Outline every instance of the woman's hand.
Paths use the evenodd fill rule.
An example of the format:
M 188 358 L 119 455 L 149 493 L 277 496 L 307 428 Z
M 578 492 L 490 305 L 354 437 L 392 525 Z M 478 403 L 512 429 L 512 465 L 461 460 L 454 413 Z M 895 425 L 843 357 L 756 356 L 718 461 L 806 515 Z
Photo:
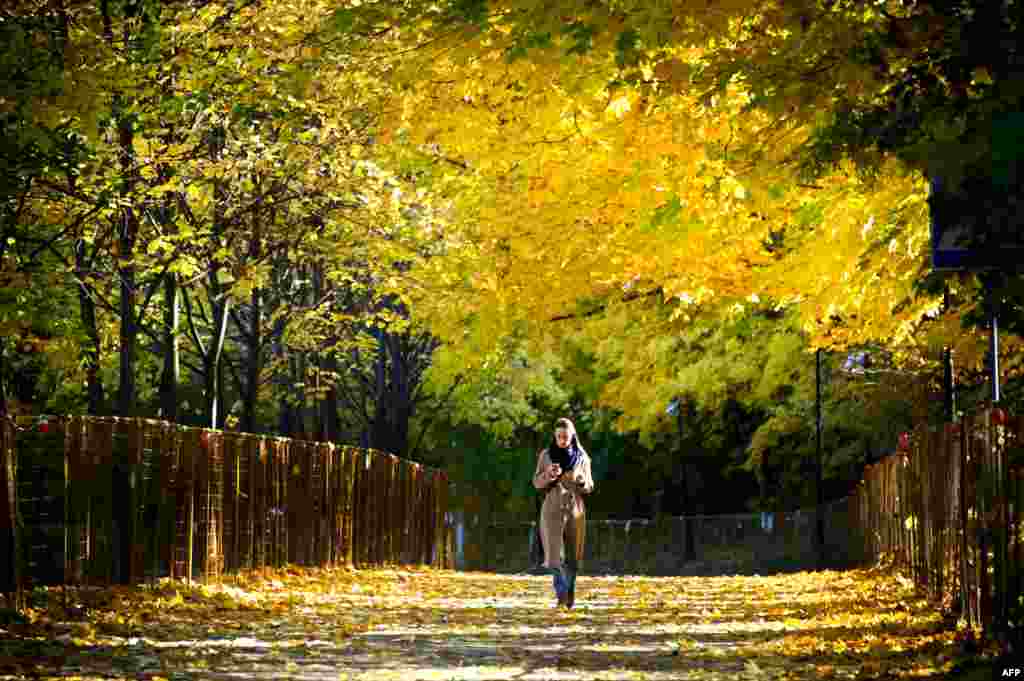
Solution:
M 561 469 L 560 465 L 556 463 L 552 463 L 548 469 L 548 475 L 552 481 L 556 480 L 561 474 Z

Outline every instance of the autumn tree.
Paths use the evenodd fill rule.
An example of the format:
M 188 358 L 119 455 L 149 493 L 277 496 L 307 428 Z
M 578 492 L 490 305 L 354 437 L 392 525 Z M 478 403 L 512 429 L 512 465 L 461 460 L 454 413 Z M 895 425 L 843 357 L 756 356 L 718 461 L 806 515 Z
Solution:
M 467 367 L 525 328 L 536 356 L 562 336 L 561 319 L 581 321 L 572 331 L 600 353 L 612 352 L 618 340 L 599 320 L 613 315 L 631 326 L 628 346 L 669 345 L 700 317 L 718 319 L 764 308 L 785 314 L 813 347 L 855 348 L 874 343 L 888 347 L 894 365 L 915 375 L 937 376 L 941 347 L 954 347 L 963 367 L 980 365 L 983 345 L 977 333 L 958 326 L 978 286 L 967 277 L 948 282 L 959 305 L 942 306 L 941 289 L 928 285 L 928 187 L 913 154 L 938 150 L 948 118 L 941 77 L 926 76 L 929 60 L 964 50 L 962 37 L 990 25 L 996 35 L 1014 35 L 1016 7 L 975 13 L 965 4 L 949 17 L 928 5 L 811 4 L 625 8 L 597 3 L 541 9 L 515 1 L 345 10 L 345 29 L 390 34 L 411 47 L 407 67 L 395 74 L 410 85 L 394 105 L 388 140 L 433 164 L 436 185 L 452 189 L 460 235 L 469 245 L 458 260 L 439 265 L 424 303 L 441 338 L 462 343 Z M 873 123 L 900 92 L 920 92 L 928 82 L 937 99 L 915 99 L 914 108 L 931 108 L 929 130 L 914 148 L 870 147 L 881 129 Z M 981 69 L 971 94 L 978 107 L 997 104 Z M 647 380 L 674 353 L 627 368 Z M 641 428 L 637 412 L 626 409 L 623 417 Z M 993 58 L 971 47 L 974 61 Z M 635 405 L 652 404 L 622 391 Z
M 331 11 L 301 3 L 268 10 L 211 3 L 198 8 L 186 3 L 146 4 L 110 1 L 76 3 L 55 11 L 25 3 L 12 16 L 33 29 L 11 44 L 13 68 L 34 68 L 35 89 L 27 88 L 10 126 L 46 130 L 51 117 L 62 125 L 64 146 L 49 146 L 61 163 L 36 163 L 41 182 L 13 181 L 5 207 L 13 211 L 6 224 L 27 234 L 13 242 L 38 261 L 41 253 L 58 263 L 57 279 L 44 280 L 21 264 L 18 286 L 29 292 L 63 286 L 78 293 L 82 351 L 90 411 L 156 410 L 173 420 L 198 378 L 207 424 L 221 424 L 224 410 L 225 371 L 235 373 L 248 427 L 254 428 L 260 387 L 268 385 L 267 347 L 287 335 L 295 290 L 270 290 L 315 269 L 323 292 L 343 292 L 361 258 L 371 257 L 382 264 L 406 257 L 375 230 L 405 222 L 389 171 L 367 163 L 383 82 L 367 69 L 352 68 L 357 39 L 334 40 L 332 47 L 349 49 L 327 53 L 317 46 L 320 22 L 334 21 Z M 36 60 L 29 46 L 58 45 L 58 59 Z M 117 408 L 104 394 L 111 372 L 117 377 Z M 385 288 L 392 293 L 402 285 L 393 275 Z M 56 106 L 44 98 L 48 86 L 57 93 Z M 148 354 L 138 363 L 132 347 Z M 243 33 L 252 39 L 243 45 L 236 38 Z

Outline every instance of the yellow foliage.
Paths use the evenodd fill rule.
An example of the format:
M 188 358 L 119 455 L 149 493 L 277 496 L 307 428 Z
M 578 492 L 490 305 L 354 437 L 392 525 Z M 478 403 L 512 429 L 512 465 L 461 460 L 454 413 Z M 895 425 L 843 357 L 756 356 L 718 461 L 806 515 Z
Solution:
M 878 185 L 867 186 L 849 167 L 824 178 L 813 187 L 801 187 L 783 163 L 807 133 L 759 114 L 741 112 L 747 98 L 738 84 L 732 97 L 707 104 L 685 90 L 651 103 L 639 88 L 620 87 L 614 95 L 603 87 L 617 72 L 610 59 L 589 54 L 571 62 L 519 61 L 510 69 L 498 50 L 483 51 L 469 64 L 441 57 L 434 62 L 437 78 L 426 77 L 403 102 L 401 119 L 392 122 L 418 142 L 434 145 L 442 156 L 464 160 L 473 179 L 472 192 L 455 199 L 456 219 L 481 236 L 475 269 L 479 273 L 503 263 L 501 278 L 481 277 L 470 304 L 484 316 L 490 311 L 540 321 L 569 313 L 580 299 L 607 295 L 638 280 L 663 288 L 666 300 L 683 297 L 700 302 L 757 296 L 801 303 L 809 332 L 824 343 L 828 315 L 856 316 L 859 322 L 826 342 L 835 344 L 882 338 L 908 339 L 929 299 L 906 305 L 914 278 L 924 261 L 927 243 L 923 182 L 893 166 Z M 772 230 L 786 230 L 784 255 L 769 254 L 764 245 Z M 867 223 L 894 234 L 883 257 L 874 257 L 877 235 Z M 672 215 L 653 227 L 651 218 L 671 204 Z M 667 61 L 658 67 L 664 73 L 682 69 L 680 61 Z M 822 207 L 812 220 L 801 222 L 811 204 Z M 763 155 L 755 162 L 747 158 L 753 148 Z M 504 303 L 510 295 L 516 303 L 511 310 Z M 595 116 L 604 109 L 615 115 Z

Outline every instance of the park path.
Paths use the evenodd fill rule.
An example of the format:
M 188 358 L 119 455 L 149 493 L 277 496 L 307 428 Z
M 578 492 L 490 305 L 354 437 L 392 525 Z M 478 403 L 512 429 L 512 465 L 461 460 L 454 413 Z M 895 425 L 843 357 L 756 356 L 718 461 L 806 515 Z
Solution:
M 931 606 L 915 596 L 907 580 L 877 571 L 803 573 L 766 577 L 580 577 L 575 610 L 555 609 L 548 577 L 420 570 L 300 570 L 225 579 L 221 584 L 194 586 L 166 581 L 154 587 L 70 594 L 65 609 L 58 594 L 37 595 L 28 625 L 0 625 L 0 679 L 54 678 L 103 679 L 289 679 L 312 681 L 348 679 L 535 680 L 548 679 L 857 679 L 937 676 L 950 667 L 955 642 Z

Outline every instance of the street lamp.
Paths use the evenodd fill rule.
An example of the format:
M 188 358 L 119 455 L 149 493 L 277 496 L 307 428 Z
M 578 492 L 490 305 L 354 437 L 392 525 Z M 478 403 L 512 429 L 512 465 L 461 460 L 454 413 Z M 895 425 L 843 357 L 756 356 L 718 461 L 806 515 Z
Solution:
M 815 477 L 816 498 L 815 521 L 815 531 L 814 535 L 817 552 L 818 569 L 824 568 L 825 558 L 824 525 L 823 458 L 822 450 L 823 446 L 822 380 L 822 348 L 817 348 L 815 355 L 816 398 L 815 404 L 816 420 L 816 454 Z
M 685 405 L 682 397 L 678 396 L 670 401 L 666 408 L 667 415 L 676 417 L 679 442 L 680 460 L 676 462 L 682 473 L 680 483 L 682 490 L 682 496 L 685 534 L 684 545 L 684 561 L 691 561 L 696 560 L 694 529 L 695 526 L 691 511 L 688 486 L 688 478 L 685 465 L 682 460 L 684 453 L 684 413 Z

